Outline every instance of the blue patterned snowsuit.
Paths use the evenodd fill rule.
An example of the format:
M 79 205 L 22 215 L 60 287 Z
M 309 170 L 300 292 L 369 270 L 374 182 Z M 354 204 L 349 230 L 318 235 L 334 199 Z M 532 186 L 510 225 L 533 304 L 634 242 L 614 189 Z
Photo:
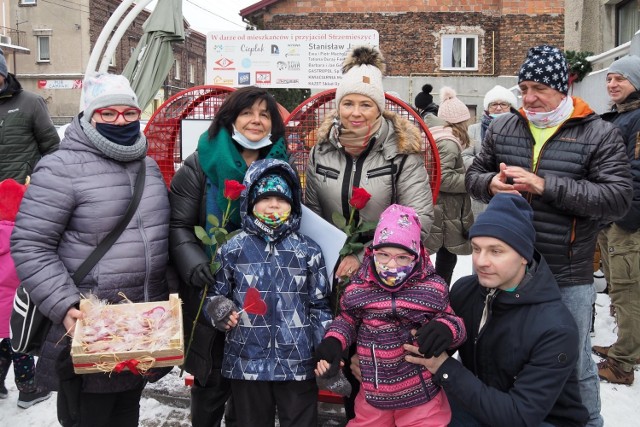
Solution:
M 238 325 L 226 334 L 225 351 L 221 375 L 230 379 L 268 381 L 300 381 L 314 378 L 313 348 L 323 339 L 325 329 L 332 317 L 329 305 L 330 285 L 320 247 L 314 241 L 298 232 L 301 214 L 301 191 L 298 177 L 287 163 L 273 159 L 254 162 L 248 170 L 244 180 L 245 189 L 241 201 L 242 232 L 230 239 L 217 254 L 222 266 L 216 275 L 217 284 L 209 291 L 209 296 L 222 295 L 233 300 L 236 306 L 242 309 L 247 290 L 251 287 L 257 288 L 267 307 L 265 316 L 242 312 Z M 247 213 L 249 202 L 247 196 L 251 194 L 252 187 L 261 177 L 275 169 L 281 170 L 288 179 L 293 195 L 292 213 L 287 222 L 278 228 L 272 242 L 267 242 L 263 237 L 264 232 L 256 223 L 256 217 Z

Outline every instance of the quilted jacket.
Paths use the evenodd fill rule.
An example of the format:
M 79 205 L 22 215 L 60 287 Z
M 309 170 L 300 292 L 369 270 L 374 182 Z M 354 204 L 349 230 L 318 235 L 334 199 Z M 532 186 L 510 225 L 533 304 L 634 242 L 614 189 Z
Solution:
M 41 157 L 58 149 L 60 139 L 51 119 L 46 105 L 42 97 L 28 91 L 24 91 L 16 78 L 9 73 L 6 80 L 8 86 L 0 95 L 0 181 L 8 178 L 12 178 L 23 184 Z
M 217 258 L 222 265 L 216 276 L 216 284 L 209 295 L 222 295 L 232 300 L 238 309 L 243 307 L 248 288 L 256 288 L 266 305 L 266 314 L 255 314 L 248 311 L 242 312 L 238 325 L 226 333 L 225 350 L 222 367 L 222 375 L 232 379 L 266 381 L 278 381 L 305 380 L 314 378 L 314 348 L 323 338 L 327 324 L 331 321 L 332 316 L 328 301 L 331 289 L 320 247 L 312 240 L 298 232 L 301 216 L 301 191 L 299 181 L 293 169 L 284 161 L 269 159 L 255 162 L 249 167 L 244 180 L 245 189 L 241 201 L 242 232 L 234 236 L 219 250 Z M 254 216 L 247 212 L 252 186 L 261 176 L 279 168 L 286 175 L 293 194 L 292 213 L 287 222 L 276 229 L 273 241 L 269 242 L 263 238 L 262 224 Z
M 414 208 L 419 215 L 422 226 L 422 239 L 424 243 L 433 222 L 433 201 L 422 150 L 422 139 L 418 129 L 407 120 L 395 113 L 386 111 L 383 115 L 382 125 L 379 132 L 372 139 L 367 150 L 357 158 L 351 158 L 330 134 L 335 113 L 329 114 L 318 130 L 319 142 L 310 150 L 308 166 L 306 172 L 305 205 L 331 223 L 332 213 L 336 212 L 349 219 L 349 207 L 348 203 L 353 187 L 363 187 L 372 197 L 364 209 L 358 212 L 359 219 L 377 222 L 381 213 L 391 204 L 396 203 Z
M 341 313 L 329 327 L 326 336 L 337 338 L 345 349 L 356 341 L 362 375 L 362 386 L 368 403 L 380 409 L 397 409 L 413 407 L 430 401 L 440 390 L 433 382 L 431 373 L 425 367 L 405 361 L 406 352 L 402 344 L 415 343 L 411 331 L 431 321 L 441 322 L 449 328 L 453 339 L 451 349 L 458 347 L 467 338 L 463 321 L 454 313 L 449 304 L 448 286 L 437 274 L 426 252 L 422 249 L 420 260 L 402 288 L 394 292 L 387 291 L 379 285 L 373 262 L 372 248 L 366 249 L 364 261 L 343 294 L 341 301 Z
M 621 137 L 613 125 L 600 119 L 583 100 L 574 97 L 574 110 L 572 116 L 559 127 L 542 148 L 535 169 L 533 163 L 534 140 L 523 112 L 502 115 L 493 120 L 487 131 L 482 149 L 466 173 L 465 184 L 471 196 L 486 203 L 491 199 L 489 184 L 502 162 L 509 166 L 518 166 L 534 172 L 545 180 L 544 194 L 540 195 L 523 194 L 531 204 L 534 212 L 534 226 L 536 230 L 536 248 L 544 256 L 560 286 L 584 285 L 593 283 L 593 257 L 597 234 L 602 223 L 614 221 L 626 213 L 631 203 L 632 187 L 628 160 Z
M 99 298 L 114 303 L 123 301 L 120 292 L 133 302 L 167 300 L 166 265 L 168 261 L 169 205 L 166 185 L 155 161 L 146 156 L 146 179 L 141 201 L 132 219 L 116 242 L 80 283 L 76 286 L 71 277 L 99 243 L 121 220 L 133 195 L 135 181 L 141 161 L 118 162 L 104 156 L 87 138 L 77 116 L 68 129 L 58 151 L 43 158 L 37 165 L 19 211 L 11 240 L 11 250 L 20 279 L 38 307 L 53 323 L 41 352 L 37 373 L 39 384 L 56 391 L 58 386 L 55 364 L 63 346 L 59 344 L 65 333 L 62 321 L 68 310 L 79 303 L 81 295 L 95 294 Z M 142 386 L 142 378 L 123 371 L 123 373 L 82 375 L 86 392 L 114 392 L 133 389 Z

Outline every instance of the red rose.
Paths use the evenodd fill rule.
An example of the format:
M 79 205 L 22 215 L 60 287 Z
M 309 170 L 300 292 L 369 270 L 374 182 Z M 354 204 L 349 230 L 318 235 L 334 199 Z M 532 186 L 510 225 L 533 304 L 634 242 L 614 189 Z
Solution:
M 230 200 L 237 200 L 240 196 L 242 192 L 246 187 L 242 184 L 237 181 L 233 180 L 228 180 L 228 178 L 225 182 L 225 186 L 223 194 L 224 197 Z
M 356 209 L 360 210 L 364 208 L 368 202 L 370 200 L 371 196 L 365 189 L 357 187 L 353 187 L 352 197 L 349 201 L 349 205 Z

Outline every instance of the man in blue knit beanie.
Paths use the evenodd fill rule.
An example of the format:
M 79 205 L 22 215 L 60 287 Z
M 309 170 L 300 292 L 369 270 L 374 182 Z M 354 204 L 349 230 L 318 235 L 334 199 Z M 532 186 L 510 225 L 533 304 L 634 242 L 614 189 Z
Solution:
M 534 248 L 536 234 L 533 224 L 533 212 L 527 200 L 520 195 L 501 193 L 494 197 L 469 231 L 473 250 L 472 259 L 476 274 L 459 279 L 452 287 L 450 294 L 451 308 L 463 319 L 467 333 L 467 340 L 459 349 L 460 361 L 445 353 L 429 358 L 422 357 L 418 347 L 406 344 L 404 348 L 417 356 L 406 356 L 407 360 L 425 366 L 433 375 L 434 381 L 444 389 L 452 409 L 451 427 L 483 425 L 584 426 L 589 414 L 581 400 L 575 368 L 578 357 L 578 331 L 574 319 L 562 301 L 557 283 L 544 258 Z

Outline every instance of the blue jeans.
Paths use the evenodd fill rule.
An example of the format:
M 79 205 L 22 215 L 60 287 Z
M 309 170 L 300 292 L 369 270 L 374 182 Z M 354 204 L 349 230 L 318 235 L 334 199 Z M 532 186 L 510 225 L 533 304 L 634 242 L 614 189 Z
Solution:
M 601 407 L 600 392 L 600 383 L 597 366 L 591 355 L 591 346 L 590 333 L 593 305 L 596 299 L 596 293 L 593 283 L 584 285 L 560 287 L 561 299 L 573 316 L 578 327 L 579 337 L 579 356 L 576 368 L 582 402 L 589 412 L 589 420 L 587 426 L 594 427 L 602 427 L 604 423 L 600 411 Z
M 448 396 L 449 402 L 451 408 L 452 414 L 452 418 L 450 423 L 448 427 L 491 427 L 487 424 L 484 424 L 478 420 L 470 413 L 465 410 L 455 397 Z M 555 427 L 551 424 L 547 423 L 543 421 L 538 427 Z

